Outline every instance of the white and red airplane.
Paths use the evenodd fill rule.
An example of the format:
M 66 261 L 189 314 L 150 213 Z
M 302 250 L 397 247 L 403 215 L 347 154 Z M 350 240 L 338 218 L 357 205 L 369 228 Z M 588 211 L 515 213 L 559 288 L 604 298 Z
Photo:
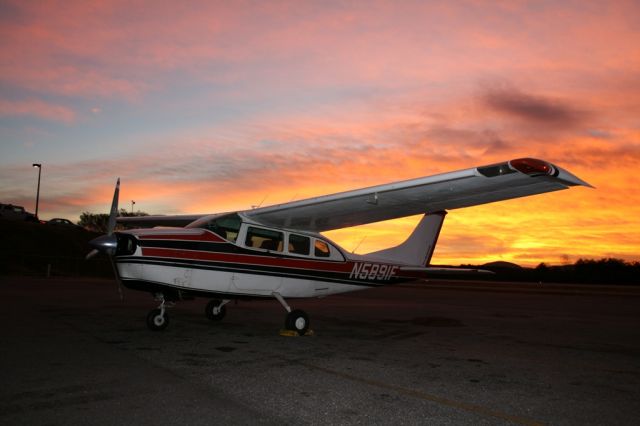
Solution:
M 285 328 L 303 334 L 308 330 L 310 322 L 306 312 L 291 309 L 285 299 L 319 297 L 449 273 L 482 272 L 477 270 L 433 267 L 430 262 L 447 210 L 565 189 L 572 186 L 592 186 L 571 173 L 546 161 L 529 158 L 515 160 L 265 207 L 230 213 L 190 216 L 157 216 L 117 218 L 119 185 L 118 179 L 111 208 L 108 234 L 90 241 L 93 250 L 88 257 L 102 251 L 111 257 L 118 280 L 126 287 L 151 293 L 161 304 L 147 315 L 147 324 L 151 330 L 163 330 L 170 320 L 165 309 L 177 301 L 197 297 L 211 298 L 205 309 L 208 318 L 215 321 L 223 319 L 228 301 L 243 298 L 276 298 L 286 311 Z M 319 232 L 408 216 L 425 214 L 406 241 L 398 246 L 363 255 L 349 253 L 325 237 Z M 163 227 L 114 232 L 116 221 L 131 224 Z

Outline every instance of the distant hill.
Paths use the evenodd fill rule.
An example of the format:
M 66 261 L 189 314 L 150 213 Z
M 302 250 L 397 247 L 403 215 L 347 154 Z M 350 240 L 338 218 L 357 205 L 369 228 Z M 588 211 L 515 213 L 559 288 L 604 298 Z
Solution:
M 495 262 L 490 262 L 482 265 L 481 268 L 491 270 L 498 270 L 502 269 L 513 270 L 520 270 L 524 269 L 521 266 L 511 262 L 501 261 L 493 261 Z

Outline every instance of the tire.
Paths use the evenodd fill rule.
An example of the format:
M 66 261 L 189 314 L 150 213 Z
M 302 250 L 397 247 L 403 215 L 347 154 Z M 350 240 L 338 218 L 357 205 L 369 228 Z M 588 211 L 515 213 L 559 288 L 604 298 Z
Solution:
M 287 314 L 285 321 L 285 329 L 296 331 L 300 335 L 304 335 L 309 328 L 310 322 L 308 316 L 304 311 L 300 310 L 294 310 Z
M 147 316 L 147 325 L 150 330 L 155 331 L 161 331 L 167 328 L 169 324 L 169 317 L 166 311 L 162 317 L 161 313 L 161 309 L 152 309 Z
M 212 300 L 205 306 L 205 313 L 208 319 L 212 321 L 220 321 L 225 317 L 226 313 L 226 305 L 219 306 L 223 303 L 219 300 Z

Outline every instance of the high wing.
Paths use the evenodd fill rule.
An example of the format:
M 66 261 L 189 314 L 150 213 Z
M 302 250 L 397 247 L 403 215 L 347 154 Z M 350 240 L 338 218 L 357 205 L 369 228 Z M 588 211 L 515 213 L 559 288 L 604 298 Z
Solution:
M 522 158 L 515 160 L 381 185 L 244 211 L 244 215 L 266 225 L 318 232 L 370 223 L 418 214 L 426 214 L 565 189 L 574 186 L 592 186 L 566 170 L 544 161 L 530 158 Z M 126 225 L 143 227 L 164 226 L 183 227 L 207 214 L 181 215 L 126 217 L 118 217 L 117 221 Z
M 267 225 L 318 232 L 370 223 L 418 214 L 426 214 L 565 189 L 574 186 L 592 186 L 565 170 L 545 161 L 529 158 L 522 158 L 500 163 L 360 189 L 245 211 L 245 215 L 258 222 Z

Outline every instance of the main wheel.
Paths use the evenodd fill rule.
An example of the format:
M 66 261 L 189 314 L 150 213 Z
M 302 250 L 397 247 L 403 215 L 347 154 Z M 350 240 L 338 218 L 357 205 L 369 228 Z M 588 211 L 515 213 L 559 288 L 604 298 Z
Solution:
M 147 316 L 147 325 L 150 330 L 155 331 L 160 331 L 165 329 L 169 324 L 169 317 L 166 311 L 165 311 L 164 315 L 160 314 L 163 312 L 158 308 L 151 310 Z
M 285 329 L 296 331 L 300 335 L 304 335 L 309 328 L 310 322 L 308 316 L 304 311 L 300 310 L 294 310 L 287 314 L 285 321 Z
M 222 301 L 218 300 L 212 300 L 205 306 L 205 313 L 208 318 L 213 321 L 220 321 L 225 317 L 226 313 L 226 306 L 222 305 Z

